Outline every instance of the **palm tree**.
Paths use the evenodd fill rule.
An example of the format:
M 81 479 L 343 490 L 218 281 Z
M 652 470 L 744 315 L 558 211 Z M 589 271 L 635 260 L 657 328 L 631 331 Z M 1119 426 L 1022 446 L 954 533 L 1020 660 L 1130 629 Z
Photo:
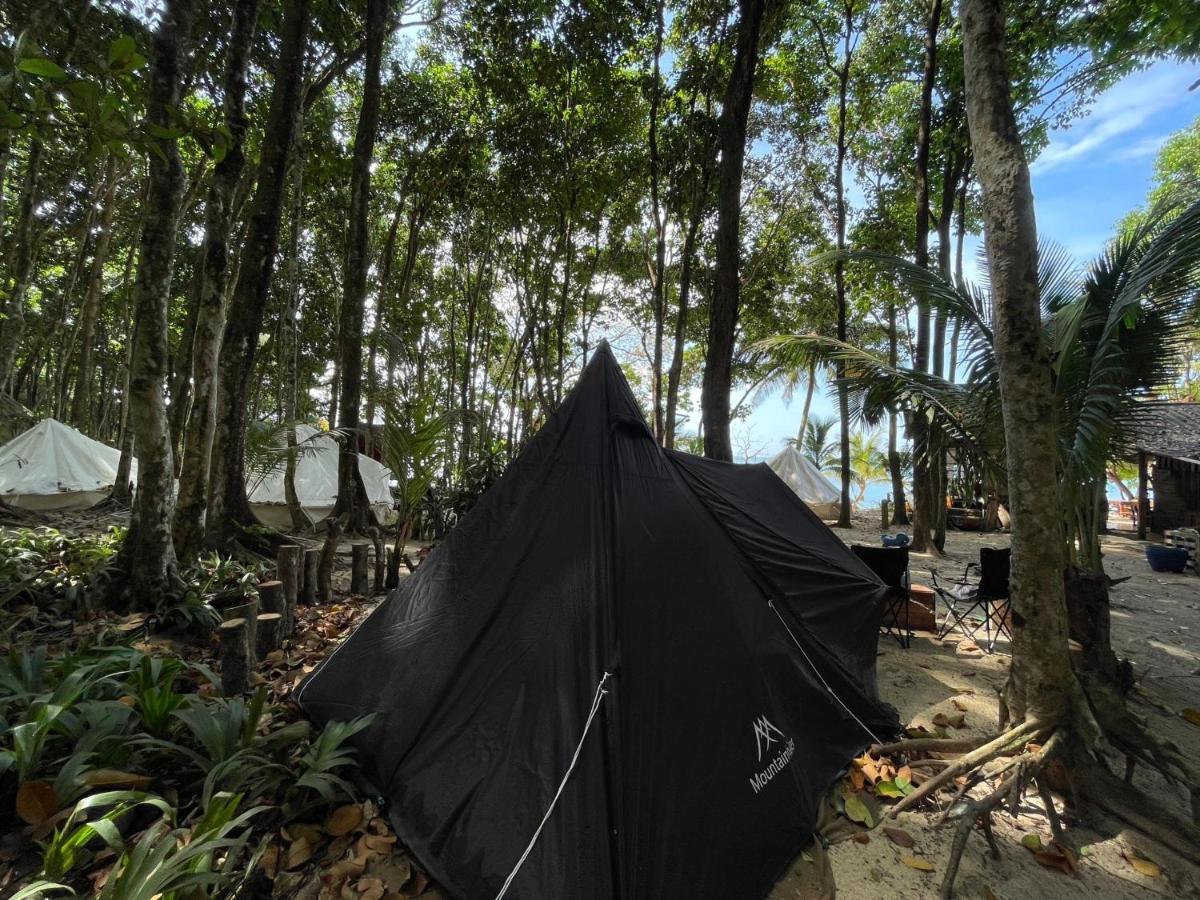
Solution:
M 802 454 L 819 469 L 823 471 L 832 471 L 838 468 L 840 464 L 839 448 L 836 442 L 830 439 L 830 434 L 837 423 L 836 419 L 816 416 L 809 419 L 799 448 Z
M 868 431 L 858 430 L 851 434 L 850 451 L 851 478 L 856 488 L 855 504 L 862 503 L 867 488 L 870 483 L 887 479 L 890 475 L 887 454 L 879 446 L 879 431 L 875 430 Z
M 1090 612 L 1107 617 L 1107 582 L 1104 577 L 1099 538 L 1104 511 L 1106 472 L 1113 463 L 1127 456 L 1134 426 L 1144 418 L 1157 393 L 1181 377 L 1181 348 L 1188 339 L 1200 302 L 1200 205 L 1199 201 L 1184 209 L 1162 205 L 1120 235 L 1081 273 L 1061 249 L 1042 247 L 1040 254 L 1039 289 L 1043 304 L 1043 335 L 1052 360 L 1056 411 L 1058 496 L 1044 498 L 1059 509 L 1069 581 L 1090 581 L 1105 601 Z M 879 421 L 892 402 L 932 421 L 930 433 L 962 463 L 977 466 L 988 483 L 1000 487 L 1005 476 L 1004 438 L 987 287 L 948 281 L 936 273 L 891 255 L 855 251 L 844 256 L 889 270 L 907 289 L 926 298 L 962 328 L 968 375 L 960 385 L 910 368 L 894 367 L 851 345 L 813 336 L 783 335 L 761 342 L 754 349 L 774 354 L 783 365 L 802 366 L 814 360 L 843 359 L 858 415 L 870 424 Z M 1101 664 L 1114 660 L 1105 628 Z

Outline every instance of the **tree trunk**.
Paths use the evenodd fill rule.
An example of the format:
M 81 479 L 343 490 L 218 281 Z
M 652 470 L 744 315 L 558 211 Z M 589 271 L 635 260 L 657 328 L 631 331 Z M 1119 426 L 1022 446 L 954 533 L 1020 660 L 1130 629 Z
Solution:
M 916 241 L 915 264 L 928 268 L 929 206 L 929 157 L 933 91 L 937 69 L 937 37 L 941 14 L 941 0 L 932 0 L 924 43 L 924 61 L 916 149 Z M 933 477 L 929 455 L 929 422 L 919 408 L 909 419 L 909 430 L 912 446 L 913 491 L 912 551 L 917 552 L 937 552 L 932 536 L 936 516 Z M 918 297 L 917 334 L 914 369 L 925 374 L 929 367 L 930 345 L 929 305 L 925 299 Z
M 130 290 L 135 249 L 131 246 L 126 256 L 126 263 L 122 283 L 122 294 L 125 299 L 126 313 L 126 350 L 124 363 L 121 411 L 117 442 L 120 453 L 112 494 L 113 498 L 123 503 L 129 503 L 133 497 L 130 489 L 133 453 L 133 437 L 130 425 L 129 392 L 132 348 L 135 342 L 134 334 L 136 330 L 132 314 L 132 298 Z M 145 186 L 149 187 L 148 179 Z
M 296 426 L 298 383 L 297 360 L 300 269 L 300 237 L 303 225 L 304 187 L 304 157 L 298 153 L 295 163 L 293 178 L 293 211 L 288 264 L 289 268 L 288 286 L 289 298 L 281 326 L 280 352 L 282 356 L 281 389 L 284 393 L 283 416 L 286 432 L 287 453 L 284 474 L 284 495 L 292 527 L 297 531 L 305 529 L 310 523 L 302 509 L 295 485 L 295 478 L 299 458 Z
M 32 275 L 34 251 L 34 217 L 39 198 L 38 191 L 43 143 L 36 135 L 31 139 L 27 153 L 25 177 L 18 203 L 17 221 L 13 238 L 13 285 L 3 309 L 4 316 L 0 323 L 0 389 L 9 390 L 17 351 L 24 331 L 25 299 Z
M 888 465 L 892 487 L 893 508 L 891 521 L 893 525 L 903 526 L 909 524 L 903 477 L 903 467 L 898 445 L 898 414 L 893 410 L 889 415 Z M 889 365 L 895 368 L 898 362 L 898 340 L 895 303 L 888 303 L 888 323 Z
M 369 259 L 369 230 L 370 168 L 378 129 L 381 88 L 380 74 L 385 36 L 386 0 L 367 0 L 366 33 L 367 45 L 362 103 L 353 148 L 348 242 L 342 307 L 340 314 L 339 348 L 341 361 L 341 377 L 339 409 L 339 427 L 345 434 L 339 457 L 338 495 L 334 516 L 344 517 L 346 530 L 362 534 L 370 524 L 370 513 L 358 464 L 359 409 L 361 398 L 363 322 Z
M 1050 359 L 1041 329 L 1036 225 L 1029 174 L 1011 99 L 1003 16 L 999 0 L 963 0 L 961 11 L 968 116 L 975 163 L 982 190 L 982 205 L 993 302 L 994 338 L 1006 438 L 1012 538 L 1011 586 L 1013 614 L 1013 654 L 1005 702 L 1011 718 L 1056 718 L 1066 712 L 1075 678 L 1069 662 L 1061 528 L 1057 511 L 1056 445 Z
M 254 375 L 260 333 L 276 260 L 286 175 L 299 124 L 303 86 L 303 69 L 311 0 L 285 0 L 278 51 L 279 57 L 260 155 L 257 186 L 251 204 L 249 228 L 243 249 L 239 273 L 223 335 L 217 405 L 217 421 L 210 460 L 210 490 L 207 529 L 211 541 L 224 543 L 241 538 L 245 527 L 254 521 L 246 496 L 244 450 L 249 385 Z
M 738 24 L 733 68 L 726 89 L 718 125 L 720 152 L 715 284 L 710 310 L 707 351 L 702 384 L 702 400 L 705 456 L 731 462 L 730 397 L 735 336 L 739 310 L 740 227 L 741 193 L 748 117 L 752 101 L 761 29 L 767 0 L 739 0 L 740 19 Z
M 225 323 L 225 299 L 229 273 L 229 234 L 233 227 L 234 197 L 245 167 L 244 142 L 249 123 L 245 111 L 246 78 L 261 0 L 239 0 L 234 8 L 233 29 L 228 48 L 223 91 L 224 116 L 231 138 L 224 157 L 216 164 L 205 204 L 205 241 L 191 357 L 192 405 L 186 428 L 180 477 L 179 500 L 173 535 L 175 550 L 181 559 L 190 560 L 200 551 L 204 536 L 204 522 L 208 499 L 209 471 L 215 425 L 221 344 Z
M 100 231 L 97 235 L 87 289 L 81 311 L 79 332 L 80 338 L 76 383 L 72 400 L 71 421 L 75 427 L 86 430 L 92 422 L 93 414 L 91 407 L 91 385 L 93 380 L 95 332 L 103 290 L 104 267 L 106 263 L 112 235 L 117 177 L 117 157 L 110 153 L 106 165 Z
M 165 397 L 169 350 L 168 329 L 169 300 L 184 173 L 176 139 L 160 139 L 157 152 L 149 154 L 149 191 L 142 212 L 143 226 L 133 298 L 135 325 L 128 396 L 138 469 L 138 481 L 129 528 L 120 553 L 119 564 L 129 575 L 123 590 L 134 602 L 161 606 L 183 591 L 170 534 L 174 509 L 173 466 Z M 153 37 L 154 59 L 148 86 L 147 121 L 151 127 L 172 128 L 171 111 L 179 106 L 184 63 L 183 47 L 187 44 L 195 10 L 195 0 L 167 0 L 161 24 Z
M 656 13 L 651 94 L 649 113 L 648 146 L 650 161 L 650 189 L 655 238 L 655 250 L 652 277 L 654 336 L 652 360 L 652 398 L 654 433 L 659 443 L 665 443 L 665 431 L 662 384 L 664 324 L 666 312 L 665 281 L 666 239 L 666 225 L 660 194 L 661 162 L 658 141 L 658 121 L 662 95 L 661 71 L 660 67 L 665 24 L 664 15 L 665 0 L 658 0 L 655 6 Z
M 835 178 L 836 212 L 835 216 L 836 246 L 839 256 L 835 264 L 835 289 L 837 312 L 837 339 L 844 343 L 848 341 L 845 263 L 839 254 L 845 249 L 847 221 L 845 193 L 845 167 L 847 152 L 847 109 L 849 78 L 853 55 L 853 28 L 854 4 L 848 1 L 844 6 L 842 62 L 838 70 L 838 109 Z M 846 370 L 844 360 L 839 358 L 835 365 L 839 413 L 840 502 L 837 527 L 847 528 L 851 527 L 849 391 L 845 380 Z

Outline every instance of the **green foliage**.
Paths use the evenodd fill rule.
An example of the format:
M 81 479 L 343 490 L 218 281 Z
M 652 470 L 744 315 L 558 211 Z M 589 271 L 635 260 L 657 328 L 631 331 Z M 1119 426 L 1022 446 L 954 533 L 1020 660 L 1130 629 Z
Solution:
M 19 600 L 37 603 L 83 605 L 93 575 L 115 556 L 124 537 L 125 529 L 113 525 L 106 532 L 99 534 L 68 535 L 54 528 L 18 529 L 0 531 L 0 608 Z

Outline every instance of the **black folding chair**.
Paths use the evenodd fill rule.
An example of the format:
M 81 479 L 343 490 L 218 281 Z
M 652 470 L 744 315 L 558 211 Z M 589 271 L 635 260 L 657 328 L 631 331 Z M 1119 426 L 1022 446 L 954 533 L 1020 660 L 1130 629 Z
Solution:
M 855 544 L 850 549 L 881 579 L 888 589 L 887 606 L 882 626 L 884 631 L 896 639 L 902 648 L 909 649 L 912 633 L 909 618 L 909 547 L 875 547 Z
M 960 579 L 939 583 L 937 570 L 931 571 L 934 589 L 946 607 L 946 613 L 938 632 L 938 639 L 944 638 L 951 630 L 957 629 L 968 639 L 975 640 L 979 630 L 984 630 L 986 652 L 993 652 L 997 638 L 1004 636 L 1012 640 L 1008 622 L 1011 605 L 1009 584 L 1011 551 L 1007 549 L 980 548 L 980 563 L 969 563 Z M 970 575 L 972 569 L 978 569 L 978 581 L 972 581 Z

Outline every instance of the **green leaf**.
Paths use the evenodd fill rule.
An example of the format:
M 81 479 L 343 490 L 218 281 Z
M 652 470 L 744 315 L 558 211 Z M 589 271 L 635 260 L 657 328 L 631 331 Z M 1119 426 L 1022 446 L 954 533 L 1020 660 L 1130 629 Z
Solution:
M 116 39 L 111 45 L 108 52 L 108 66 L 126 68 L 130 60 L 136 53 L 136 42 L 131 35 L 126 34 Z
M 68 76 L 65 70 L 51 60 L 37 57 L 22 59 L 18 64 L 18 69 L 28 74 L 59 81 L 66 80 Z
M 165 140 L 175 140 L 183 136 L 184 132 L 180 129 L 176 128 L 168 128 L 152 123 L 147 126 L 149 131 L 152 136 Z
M 851 794 L 845 798 L 845 811 L 848 818 L 857 823 L 864 825 L 869 828 L 874 827 L 874 822 L 870 810 L 861 798 L 856 794 Z
M 899 787 L 895 781 L 889 780 L 878 782 L 875 786 L 876 792 L 879 796 L 898 799 L 904 797 L 904 791 Z

